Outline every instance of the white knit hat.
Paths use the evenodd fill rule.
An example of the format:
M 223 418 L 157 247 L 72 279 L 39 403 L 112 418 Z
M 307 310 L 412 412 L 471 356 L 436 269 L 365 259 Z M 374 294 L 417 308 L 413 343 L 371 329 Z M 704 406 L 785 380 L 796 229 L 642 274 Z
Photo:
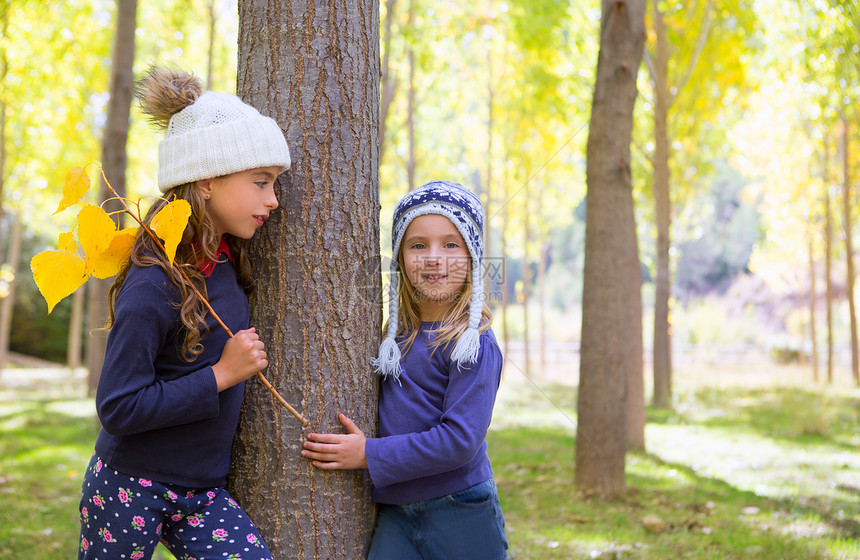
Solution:
M 484 210 L 479 198 L 460 184 L 448 181 L 432 181 L 410 192 L 398 203 L 394 213 L 392 233 L 392 248 L 391 277 L 389 289 L 389 315 L 388 332 L 379 349 L 379 356 L 372 361 L 375 371 L 386 378 L 391 375 L 399 382 L 401 351 L 396 341 L 399 315 L 397 290 L 399 273 L 398 254 L 403 237 L 408 226 L 416 217 L 429 214 L 438 214 L 447 217 L 455 226 L 463 237 L 472 258 L 472 298 L 470 303 L 468 327 L 459 337 L 451 354 L 451 360 L 460 365 L 477 362 L 480 346 L 480 328 L 485 298 L 481 272 L 484 249 Z
M 159 162 L 158 185 L 162 193 L 173 187 L 199 180 L 210 179 L 241 171 L 263 167 L 278 166 L 282 172 L 290 167 L 291 161 L 288 146 L 283 133 L 274 119 L 260 115 L 258 110 L 233 95 L 206 91 L 195 102 L 171 116 L 164 139 L 159 143 Z

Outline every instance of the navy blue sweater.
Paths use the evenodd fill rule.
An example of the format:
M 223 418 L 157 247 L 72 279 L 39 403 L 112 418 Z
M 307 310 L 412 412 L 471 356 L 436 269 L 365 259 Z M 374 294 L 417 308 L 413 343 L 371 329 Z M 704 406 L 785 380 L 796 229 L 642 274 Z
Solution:
M 389 504 L 405 504 L 448 495 L 487 480 L 493 476 L 485 439 L 499 385 L 503 358 L 491 329 L 481 334 L 478 362 L 462 368 L 450 361 L 450 349 L 442 348 L 431 354 L 429 329 L 438 327 L 438 323 L 423 323 L 412 346 L 401 361 L 400 384 L 391 377 L 381 383 L 379 402 L 379 438 L 367 439 L 365 449 L 369 472 L 374 485 L 373 501 Z
M 128 475 L 193 488 L 224 486 L 229 467 L 230 453 L 244 390 L 244 382 L 219 393 L 212 367 L 219 359 L 229 337 L 211 316 L 207 314 L 208 336 L 201 340 L 205 350 L 192 362 L 183 361 L 181 354 L 184 333 L 179 314 L 179 292 L 160 267 L 132 267 L 117 297 L 115 309 L 115 322 L 110 332 L 96 398 L 98 416 L 103 426 L 96 444 L 96 450 L 101 459 L 114 469 Z M 248 328 L 249 312 L 247 297 L 239 284 L 233 264 L 228 261 L 217 264 L 206 282 L 209 303 L 233 333 Z

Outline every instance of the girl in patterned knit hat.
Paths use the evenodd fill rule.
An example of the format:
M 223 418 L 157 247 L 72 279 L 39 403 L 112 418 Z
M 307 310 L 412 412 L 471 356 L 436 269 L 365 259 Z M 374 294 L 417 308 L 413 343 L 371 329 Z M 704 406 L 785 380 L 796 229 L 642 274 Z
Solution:
M 140 228 L 130 258 L 109 292 L 110 333 L 95 400 L 102 427 L 82 487 L 79 559 L 149 559 L 160 541 L 178 558 L 216 558 L 271 559 L 271 554 L 249 518 L 224 488 L 246 380 L 268 365 L 264 345 L 250 325 L 247 293 L 254 284 L 243 245 L 279 205 L 273 187 L 279 174 L 290 167 L 289 149 L 279 125 L 233 95 L 204 91 L 198 79 L 186 73 L 154 68 L 138 83 L 136 93 L 144 112 L 167 132 L 159 145 L 158 186 L 164 196 L 155 202 L 144 220 L 147 225 L 168 200 L 185 199 L 193 210 L 171 266 L 164 253 Z M 235 337 L 229 338 L 188 282 L 199 290 Z
M 490 327 L 491 315 L 485 301 L 482 282 L 483 234 L 484 211 L 477 197 L 457 183 L 436 180 L 408 193 L 395 208 L 392 237 L 393 255 L 387 335 L 373 364 L 382 378 L 379 405 L 379 438 L 367 438 L 347 416 L 339 415 L 349 434 L 309 434 L 302 454 L 321 470 L 367 468 L 373 483 L 373 498 L 380 506 L 368 558 L 379 560 L 458 560 L 505 559 L 507 546 L 503 519 L 485 441 L 502 369 L 502 355 Z

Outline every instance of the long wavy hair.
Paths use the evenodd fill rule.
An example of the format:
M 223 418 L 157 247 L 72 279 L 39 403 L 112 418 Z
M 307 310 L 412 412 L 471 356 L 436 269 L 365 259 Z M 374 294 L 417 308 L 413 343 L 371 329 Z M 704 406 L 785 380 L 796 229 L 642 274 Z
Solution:
M 454 297 L 454 303 L 442 319 L 438 328 L 429 331 L 433 336 L 431 343 L 431 357 L 438 348 L 446 348 L 460 336 L 468 327 L 473 288 L 472 275 L 472 258 L 470 254 L 467 276 L 461 289 Z M 397 256 L 400 281 L 397 288 L 398 306 L 398 327 L 397 338 L 402 340 L 400 349 L 404 355 L 409 351 L 420 329 L 421 320 L 419 304 L 422 297 L 415 289 L 405 273 L 405 264 L 401 247 Z M 490 328 L 492 321 L 492 312 L 485 301 L 482 310 L 482 318 L 479 331 L 484 332 Z
M 195 287 L 203 297 L 208 298 L 204 276 L 197 264 L 207 259 L 215 260 L 219 238 L 213 221 L 206 211 L 204 197 L 195 183 L 188 183 L 169 190 L 152 204 L 142 222 L 148 226 L 156 214 L 171 200 L 182 199 L 189 203 L 192 210 L 190 218 L 177 249 L 172 267 L 164 252 L 142 227 L 138 230 L 129 261 L 123 266 L 109 292 L 108 303 L 109 315 L 106 327 L 114 325 L 116 298 L 132 265 L 141 267 L 158 266 L 165 272 L 177 289 L 180 296 L 179 308 L 184 334 L 181 346 L 181 356 L 187 361 L 193 361 L 203 350 L 202 340 L 208 333 L 206 318 L 208 311 L 200 297 L 194 291 Z M 238 280 L 246 294 L 253 290 L 254 284 L 249 261 L 245 249 L 245 240 L 224 233 L 237 272 Z M 181 274 L 180 270 L 184 272 L 188 280 Z

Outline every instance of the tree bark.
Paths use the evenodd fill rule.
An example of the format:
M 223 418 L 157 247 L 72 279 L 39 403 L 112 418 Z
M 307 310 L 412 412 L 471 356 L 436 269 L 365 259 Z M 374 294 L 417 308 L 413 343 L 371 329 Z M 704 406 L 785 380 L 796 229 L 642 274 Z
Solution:
M 810 317 L 810 333 L 812 353 L 813 377 L 814 382 L 819 382 L 819 376 L 818 349 L 816 334 L 816 301 L 817 297 L 816 282 L 815 257 L 812 234 L 811 233 L 808 247 L 809 252 L 810 294 L 810 301 L 809 305 Z
M 266 343 L 270 366 L 265 373 L 275 387 L 311 422 L 308 430 L 318 432 L 343 431 L 336 414 L 345 413 L 370 437 L 375 436 L 378 386 L 369 361 L 377 352 L 381 328 L 381 284 L 379 250 L 379 5 L 373 0 L 339 3 L 295 1 L 287 8 L 278 0 L 244 0 L 239 2 L 238 95 L 280 123 L 291 149 L 293 167 L 278 180 L 280 208 L 248 245 L 258 287 L 251 295 L 252 322 Z M 304 428 L 274 400 L 261 383 L 248 383 L 234 446 L 229 488 L 255 521 L 276 559 L 354 560 L 365 556 L 375 520 L 367 471 L 320 471 L 300 457 Z
M 5 297 L 0 298 L 0 370 L 1 372 L 8 356 L 15 295 L 15 288 L 18 280 L 23 218 L 21 212 L 8 212 L 12 220 L 10 241 L 9 245 L 8 262 L 11 267 L 12 279 L 8 287 L 8 292 Z
M 653 175 L 657 234 L 653 353 L 653 405 L 668 409 L 671 405 L 671 339 L 669 317 L 669 299 L 671 295 L 670 278 L 670 236 L 671 214 L 669 163 L 668 112 L 670 103 L 668 87 L 668 68 L 669 50 L 667 34 L 659 4 L 656 0 L 653 4 L 656 43 L 654 61 L 654 138 L 655 142 Z
M 390 61 L 391 49 L 391 29 L 397 2 L 394 0 L 385 0 L 386 12 L 384 26 L 384 49 L 381 70 L 381 82 L 380 86 L 381 94 L 381 110 L 379 132 L 379 157 L 381 162 L 384 157 L 387 123 L 387 118 L 396 90 L 396 80 L 392 77 Z
M 408 147 L 407 172 L 408 186 L 410 191 L 416 189 L 415 178 L 416 167 L 415 130 L 416 93 L 415 78 L 415 63 L 414 50 L 411 44 L 407 48 L 407 52 L 409 75 L 407 102 L 407 119 Z M 414 24 L 414 0 L 410 0 L 407 25 L 410 27 Z
M 117 0 L 116 31 L 114 40 L 109 91 L 110 97 L 102 142 L 102 165 L 106 176 L 119 196 L 125 196 L 127 159 L 126 148 L 134 79 L 133 72 L 137 0 Z M 87 282 L 87 309 L 88 325 L 90 329 L 97 329 L 104 326 L 107 316 L 107 297 L 112 280 L 92 278 Z M 88 371 L 88 387 L 90 394 L 94 394 L 103 363 L 107 337 L 106 331 L 91 330 L 86 346 L 86 359 Z M 105 201 L 113 196 L 102 178 L 99 194 L 99 201 Z M 122 213 L 116 216 L 122 228 Z
M 627 346 L 632 337 L 629 320 L 637 301 L 630 279 L 639 269 L 630 163 L 630 148 L 638 69 L 643 53 L 645 0 L 604 0 L 602 4 L 601 35 L 587 149 L 586 229 L 582 329 L 575 477 L 576 486 L 581 491 L 606 496 L 620 494 L 626 490 L 625 466 L 627 391 L 631 354 Z
M 843 174 L 842 188 L 843 200 L 843 228 L 846 251 L 846 296 L 849 306 L 852 376 L 856 385 L 860 385 L 860 363 L 858 363 L 858 334 L 857 319 L 854 295 L 855 274 L 854 269 L 851 213 L 852 199 L 850 180 L 848 122 L 843 116 L 842 121 L 842 152 Z

